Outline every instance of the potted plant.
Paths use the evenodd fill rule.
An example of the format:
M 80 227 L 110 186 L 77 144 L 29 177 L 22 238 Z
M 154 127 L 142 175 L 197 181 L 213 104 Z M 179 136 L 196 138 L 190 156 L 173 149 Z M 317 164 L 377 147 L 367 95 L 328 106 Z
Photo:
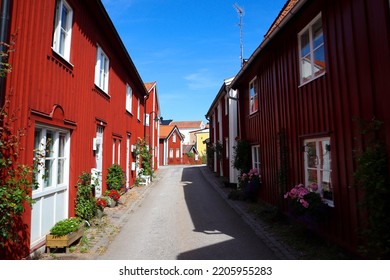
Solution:
M 261 177 L 257 169 L 253 168 L 247 173 L 242 173 L 240 177 L 239 176 L 239 181 L 245 198 L 255 201 L 257 193 L 260 188 L 261 184 Z
M 84 231 L 84 227 L 83 220 L 77 217 L 73 217 L 71 218 L 65 219 L 58 222 L 50 229 L 50 234 L 46 235 L 46 247 L 49 254 L 51 248 L 66 248 L 66 253 L 70 252 L 69 251 L 69 246 L 83 236 Z
M 113 164 L 112 166 L 108 168 L 108 173 L 106 179 L 107 186 L 109 190 L 116 190 L 118 191 L 125 186 L 126 182 L 125 176 L 123 171 L 120 165 L 116 164 Z
M 105 198 L 98 198 L 96 201 L 97 212 L 96 215 L 99 219 L 102 218 L 104 212 L 104 208 L 107 207 L 107 202 Z
M 295 185 L 291 190 L 284 194 L 284 198 L 289 200 L 289 210 L 291 215 L 296 219 L 302 221 L 308 225 L 308 226 L 312 226 L 318 223 L 322 219 L 326 217 L 326 214 L 329 207 L 326 203 L 324 203 L 320 194 L 318 191 L 318 185 L 314 183 L 307 187 L 302 184 Z
M 116 190 L 107 190 L 105 193 L 108 206 L 110 207 L 114 207 L 118 204 L 120 197 L 120 195 L 118 191 Z

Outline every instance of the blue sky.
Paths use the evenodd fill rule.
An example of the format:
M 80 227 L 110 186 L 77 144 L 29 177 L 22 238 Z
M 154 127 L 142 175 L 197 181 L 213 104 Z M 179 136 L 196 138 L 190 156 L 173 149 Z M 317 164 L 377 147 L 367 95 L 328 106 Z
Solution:
M 260 44 L 265 34 L 285 3 L 285 0 L 242 0 L 238 1 L 214 0 L 102 0 L 105 7 L 132 59 L 143 81 L 148 82 L 156 81 L 162 115 L 164 119 L 172 119 L 176 121 L 193 120 L 201 120 L 206 122 L 205 115 L 218 92 L 224 80 L 237 74 L 240 68 L 240 48 L 239 17 L 233 5 L 237 3 L 245 12 L 243 19 L 243 48 L 244 58 L 248 58 Z

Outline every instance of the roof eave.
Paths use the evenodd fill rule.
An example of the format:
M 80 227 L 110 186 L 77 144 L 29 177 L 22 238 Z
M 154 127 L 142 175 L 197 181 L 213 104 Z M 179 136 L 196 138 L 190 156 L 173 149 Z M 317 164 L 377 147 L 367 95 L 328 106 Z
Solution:
M 236 76 L 230 84 L 230 88 L 237 89 L 238 83 L 246 71 L 253 63 L 260 54 L 263 49 L 267 46 L 272 39 L 274 37 L 280 32 L 281 28 L 285 26 L 290 20 L 302 7 L 308 0 L 299 0 L 295 5 L 288 13 L 283 19 L 280 23 L 275 26 L 274 30 L 265 36 L 264 39 L 254 52 L 250 57 L 247 62 L 240 70 Z M 288 3 L 287 1 L 281 11 L 281 12 L 284 10 Z M 281 13 L 279 15 L 271 26 L 272 27 L 279 17 Z

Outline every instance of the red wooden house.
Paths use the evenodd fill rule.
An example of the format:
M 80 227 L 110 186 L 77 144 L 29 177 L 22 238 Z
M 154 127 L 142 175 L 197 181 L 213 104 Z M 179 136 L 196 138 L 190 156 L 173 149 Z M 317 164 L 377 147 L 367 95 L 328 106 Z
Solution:
M 148 96 L 146 100 L 145 128 L 145 142 L 149 145 L 153 160 L 152 162 L 154 170 L 157 170 L 159 165 L 159 132 L 161 116 L 158 96 L 157 91 L 157 86 L 156 82 L 150 82 L 144 84 L 148 92 Z
M 41 162 L 45 165 L 46 177 L 38 175 L 39 187 L 31 193 L 35 203 L 31 209 L 26 209 L 24 217 L 27 237 L 20 252 L 13 252 L 20 258 L 45 245 L 45 236 L 57 221 L 75 215 L 75 207 L 76 185 L 82 172 L 100 172 L 100 186 L 102 191 L 106 189 L 105 180 L 107 170 L 114 162 L 121 165 L 126 174 L 128 188 L 133 185 L 136 173 L 130 167 L 135 160 L 131 152 L 131 146 L 135 144 L 137 138 L 144 136 L 144 99 L 149 94 L 103 5 L 99 0 L 16 1 L 0 0 L 2 8 L 4 3 L 9 4 L 9 10 L 6 16 L 9 20 L 2 30 L 7 30 L 7 41 L 14 39 L 14 52 L 10 53 L 9 61 L 13 70 L 5 80 L 5 87 L 2 93 L 10 102 L 10 111 L 18 113 L 15 127 L 28 127 L 27 134 L 22 143 L 25 150 L 20 156 L 20 162 L 32 164 L 35 149 L 50 150 Z
M 184 138 L 177 126 L 167 125 L 161 125 L 160 128 L 159 153 L 160 151 L 160 165 L 182 164 L 183 142 Z
M 287 2 L 262 42 L 236 76 L 231 86 L 238 91 L 239 113 L 239 137 L 250 142 L 253 165 L 261 170 L 262 182 L 259 198 L 266 202 L 286 209 L 286 202 L 282 195 L 294 185 L 300 183 L 307 185 L 317 182 L 321 194 L 330 207 L 330 220 L 319 229 L 323 235 L 351 250 L 356 250 L 359 243 L 358 233 L 365 221 L 366 213 L 359 206 L 363 195 L 355 185 L 354 174 L 356 167 L 355 153 L 369 144 L 360 133 L 357 120 L 381 120 L 383 124 L 376 136 L 384 142 L 388 152 L 390 148 L 390 94 L 390 71 L 388 66 L 390 62 L 390 21 L 388 0 L 325 0 L 292 0 Z

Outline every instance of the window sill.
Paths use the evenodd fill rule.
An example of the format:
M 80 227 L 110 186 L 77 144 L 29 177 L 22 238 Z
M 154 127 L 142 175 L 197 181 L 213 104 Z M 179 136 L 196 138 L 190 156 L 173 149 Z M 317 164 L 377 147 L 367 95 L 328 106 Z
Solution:
M 109 100 L 112 97 L 98 86 L 99 85 L 94 84 L 95 88 L 94 86 L 94 91 L 98 93 L 105 98 Z
M 304 86 L 312 82 L 325 75 L 326 73 L 326 71 L 322 72 L 324 73 L 319 74 L 319 75 L 314 77 L 311 79 L 301 83 L 298 87 L 299 88 Z
M 50 60 L 61 67 L 68 72 L 72 74 L 73 74 L 74 66 L 73 64 L 72 64 L 68 61 L 62 56 L 53 49 L 52 50 L 52 54 L 47 56 L 48 60 Z

